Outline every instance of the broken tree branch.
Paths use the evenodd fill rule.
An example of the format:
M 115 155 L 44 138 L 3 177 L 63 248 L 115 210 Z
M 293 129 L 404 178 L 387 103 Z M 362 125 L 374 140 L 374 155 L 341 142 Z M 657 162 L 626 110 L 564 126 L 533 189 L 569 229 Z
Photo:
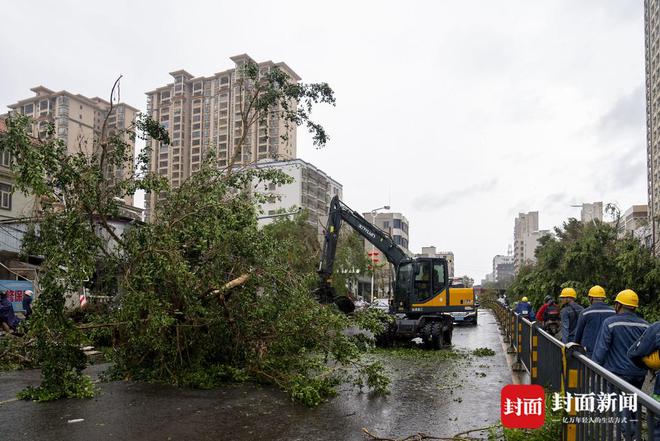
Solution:
M 483 428 L 475 429 L 460 433 L 451 437 L 443 437 L 430 435 L 420 432 L 416 434 L 408 436 L 404 438 L 391 438 L 381 437 L 372 433 L 366 428 L 362 429 L 363 433 L 371 439 L 375 441 L 422 441 L 427 440 L 450 441 L 470 441 L 475 440 L 478 438 L 468 437 L 463 437 L 462 435 L 473 432 L 487 430 L 491 427 L 496 427 L 494 426 Z

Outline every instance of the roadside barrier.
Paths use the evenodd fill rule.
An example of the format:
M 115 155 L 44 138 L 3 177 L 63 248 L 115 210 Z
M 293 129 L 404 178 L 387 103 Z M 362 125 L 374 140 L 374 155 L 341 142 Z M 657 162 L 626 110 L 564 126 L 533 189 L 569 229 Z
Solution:
M 506 306 L 498 302 L 488 303 L 496 317 L 505 343 L 509 343 L 508 352 L 517 356 L 512 369 L 526 370 L 530 375 L 531 383 L 543 386 L 547 392 L 557 393 L 566 414 L 562 423 L 562 441 L 616 440 L 660 441 L 660 403 L 653 398 L 591 360 L 585 355 L 581 346 L 574 343 L 564 344 L 544 330 L 537 324 L 521 317 Z M 629 408 L 634 395 L 637 412 L 633 412 L 621 405 L 626 402 Z

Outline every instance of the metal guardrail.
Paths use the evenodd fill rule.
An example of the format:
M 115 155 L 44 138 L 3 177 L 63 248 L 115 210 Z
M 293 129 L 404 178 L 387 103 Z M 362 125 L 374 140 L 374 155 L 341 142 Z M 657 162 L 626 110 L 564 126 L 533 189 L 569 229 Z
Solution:
M 602 394 L 613 394 L 617 397 L 622 393 L 636 395 L 638 409 L 635 415 L 615 409 L 595 413 L 591 411 L 575 412 L 577 400 L 573 395 L 571 409 L 563 420 L 562 429 L 562 440 L 566 441 L 617 440 L 660 441 L 660 403 L 653 398 L 591 360 L 585 355 L 581 346 L 574 343 L 566 345 L 533 323 L 515 313 L 509 308 L 498 302 L 492 302 L 491 308 L 495 314 L 505 342 L 510 344 L 508 352 L 517 355 L 513 368 L 526 370 L 530 375 L 532 383 L 541 385 L 549 392 L 568 393 L 581 396 L 594 394 L 594 399 Z
M 562 390 L 562 382 L 564 351 L 564 345 L 558 340 L 542 329 L 535 323 L 532 329 L 532 351 L 534 362 L 534 366 L 531 375 L 532 383 L 543 386 L 547 391 L 558 392 Z M 539 362 L 539 353 L 541 357 L 541 362 Z
M 524 318 L 518 317 L 519 322 L 520 340 L 520 360 L 524 368 L 531 374 L 532 370 L 532 347 L 531 343 L 532 331 L 532 322 L 531 322 Z
M 575 411 L 571 416 L 586 417 L 588 421 L 575 424 L 568 424 L 567 431 L 576 433 L 573 439 L 582 440 L 622 440 L 660 440 L 660 403 L 653 398 L 591 360 L 583 352 L 583 348 L 576 344 L 567 344 L 566 349 L 567 369 L 566 376 L 566 392 L 581 394 L 614 394 L 618 397 L 622 393 L 636 395 L 638 411 L 634 414 L 625 411 L 611 410 L 605 412 L 609 418 L 625 418 L 625 422 L 612 422 L 608 420 L 595 422 L 590 421 L 588 411 L 579 416 Z

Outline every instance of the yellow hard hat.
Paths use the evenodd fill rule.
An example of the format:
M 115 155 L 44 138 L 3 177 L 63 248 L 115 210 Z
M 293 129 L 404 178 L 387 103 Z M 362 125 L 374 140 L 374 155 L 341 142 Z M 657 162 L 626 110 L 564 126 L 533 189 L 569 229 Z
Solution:
M 598 298 L 605 298 L 606 296 L 605 289 L 598 285 L 596 285 L 589 289 L 588 295 L 589 297 Z
M 660 370 L 660 351 L 656 350 L 656 351 L 642 358 L 642 360 L 650 370 Z
M 521 301 L 523 302 L 527 302 L 528 300 L 528 298 L 526 297 L 522 297 Z
M 559 294 L 559 298 L 571 298 L 575 299 L 577 297 L 577 293 L 576 292 L 573 288 L 567 287 L 568 288 L 563 288 L 560 295 Z
M 638 308 L 639 304 L 639 300 L 638 296 L 634 291 L 629 289 L 626 289 L 620 292 L 619 292 L 614 301 L 627 306 Z

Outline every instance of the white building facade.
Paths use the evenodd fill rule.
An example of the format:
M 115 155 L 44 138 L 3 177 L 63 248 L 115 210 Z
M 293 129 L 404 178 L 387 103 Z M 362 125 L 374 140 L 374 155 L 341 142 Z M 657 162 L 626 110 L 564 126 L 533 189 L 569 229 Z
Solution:
M 594 202 L 592 203 L 583 203 L 581 209 L 581 220 L 583 223 L 587 223 L 596 221 L 603 222 L 603 202 Z
M 273 184 L 256 190 L 274 195 L 278 200 L 262 204 L 260 208 L 264 216 L 270 216 L 282 212 L 295 212 L 299 209 L 305 209 L 309 213 L 308 222 L 318 229 L 319 235 L 322 236 L 327 220 L 331 200 L 334 196 L 343 197 L 343 186 L 317 167 L 301 159 L 293 159 L 284 161 L 266 161 L 257 163 L 256 168 L 271 168 L 281 170 L 293 179 L 292 183 L 279 186 Z M 266 217 L 259 220 L 260 224 L 264 225 L 273 221 L 273 218 Z

